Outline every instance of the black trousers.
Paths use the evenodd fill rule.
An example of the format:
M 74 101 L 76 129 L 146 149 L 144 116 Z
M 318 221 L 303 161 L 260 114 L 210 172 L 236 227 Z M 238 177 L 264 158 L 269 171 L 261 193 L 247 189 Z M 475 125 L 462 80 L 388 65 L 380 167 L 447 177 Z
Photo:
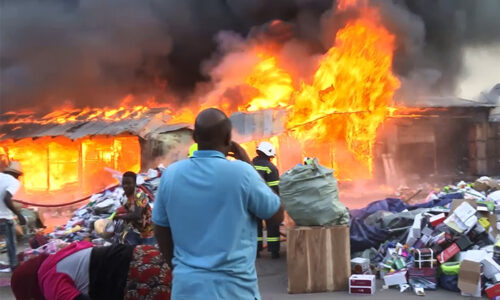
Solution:
M 268 251 L 274 253 L 279 253 L 280 249 L 280 232 L 279 230 L 280 224 L 265 219 L 267 231 L 267 239 Z M 263 249 L 263 220 L 257 219 L 258 227 L 258 253 Z

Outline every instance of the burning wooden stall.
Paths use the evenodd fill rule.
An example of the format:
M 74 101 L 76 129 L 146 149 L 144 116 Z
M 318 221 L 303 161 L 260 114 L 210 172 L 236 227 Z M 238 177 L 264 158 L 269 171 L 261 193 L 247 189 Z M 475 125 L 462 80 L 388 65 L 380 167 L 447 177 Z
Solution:
M 168 163 L 186 155 L 188 145 L 191 140 L 191 129 L 185 124 L 168 125 L 165 121 L 167 116 L 160 110 L 153 109 L 144 114 L 128 115 L 121 119 L 91 118 L 87 114 L 79 119 L 66 118 L 59 121 L 51 119 L 20 119 L 18 114 L 14 120 L 11 116 L 3 114 L 0 132 L 0 161 L 18 160 L 23 164 L 24 175 L 21 179 L 23 183 L 23 189 L 18 197 L 42 202 L 57 198 L 72 199 L 98 191 L 109 185 L 117 182 L 110 171 L 114 170 L 122 172 L 130 170 L 136 172 L 156 166 L 160 163 Z
M 421 182 L 430 182 L 438 180 L 448 181 L 465 179 L 469 176 L 496 175 L 500 174 L 500 127 L 498 123 L 490 122 L 489 114 L 496 105 L 451 97 L 436 97 L 418 101 L 414 106 L 399 110 L 379 128 L 376 146 L 374 151 L 375 163 L 375 177 L 393 185 L 405 184 L 412 181 Z

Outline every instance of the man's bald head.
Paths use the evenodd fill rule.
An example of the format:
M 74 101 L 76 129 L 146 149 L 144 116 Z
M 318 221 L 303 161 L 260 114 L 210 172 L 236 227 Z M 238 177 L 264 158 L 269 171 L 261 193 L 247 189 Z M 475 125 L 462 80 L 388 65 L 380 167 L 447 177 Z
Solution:
M 217 150 L 225 153 L 231 142 L 231 131 L 232 129 L 231 122 L 224 112 L 218 109 L 210 108 L 199 113 L 196 119 L 194 133 L 193 135 L 194 139 L 198 144 L 199 150 Z

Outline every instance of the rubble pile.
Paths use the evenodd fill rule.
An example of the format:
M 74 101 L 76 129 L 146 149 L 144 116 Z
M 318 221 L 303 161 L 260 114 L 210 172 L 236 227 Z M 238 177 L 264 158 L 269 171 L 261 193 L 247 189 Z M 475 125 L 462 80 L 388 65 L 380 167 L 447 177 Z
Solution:
M 425 295 L 425 290 L 434 290 L 439 287 L 459 293 L 464 296 L 481 297 L 483 291 L 492 299 L 500 294 L 500 186 L 496 180 L 487 177 L 483 177 L 472 183 L 460 182 L 456 185 L 444 187 L 440 192 L 432 192 L 425 203 L 410 206 L 398 199 L 387 199 L 375 202 L 363 209 L 351 211 L 353 222 L 351 229 L 351 243 L 355 251 L 351 262 L 353 274 L 349 282 L 350 294 L 374 294 L 373 281 L 376 273 L 384 283 L 384 288 L 398 287 L 403 292 L 410 289 L 417 295 Z M 369 241 L 362 243 L 358 242 L 362 236 L 367 237 Z M 369 232 L 375 235 L 368 237 Z

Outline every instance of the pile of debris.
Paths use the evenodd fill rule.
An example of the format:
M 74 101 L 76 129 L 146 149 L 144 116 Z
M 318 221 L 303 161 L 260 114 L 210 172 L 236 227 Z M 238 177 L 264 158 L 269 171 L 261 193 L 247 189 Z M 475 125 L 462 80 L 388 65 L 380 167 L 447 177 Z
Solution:
M 55 227 L 53 232 L 46 234 L 36 234 L 30 241 L 31 249 L 26 249 L 23 254 L 22 261 L 26 260 L 41 253 L 46 253 L 50 254 L 54 253 L 59 249 L 72 242 L 85 240 L 93 242 L 96 245 L 108 245 L 114 242 L 117 242 L 120 237 L 122 225 L 123 221 L 119 220 L 113 221 L 113 234 L 104 237 L 95 230 L 94 225 L 98 220 L 111 219 L 116 209 L 123 205 L 126 200 L 123 189 L 118 185 L 109 188 L 102 192 L 92 195 L 88 203 L 75 211 L 69 221 L 64 225 Z M 159 186 L 162 172 L 165 168 L 161 166 L 156 169 L 151 169 L 146 173 L 137 174 L 137 187 L 148 196 L 150 205 L 154 204 L 154 196 Z M 114 176 L 121 181 L 121 174 L 116 173 Z
M 387 199 L 375 202 L 360 210 L 352 210 L 351 239 L 352 250 L 357 251 L 351 261 L 353 273 L 349 282 L 350 294 L 373 294 L 375 290 L 374 280 L 377 273 L 384 282 L 384 288 L 397 287 L 403 292 L 410 288 L 418 295 L 425 295 L 425 289 L 434 290 L 439 287 L 449 290 L 459 292 L 464 296 L 481 297 L 483 290 L 492 299 L 500 293 L 500 185 L 496 180 L 487 177 L 483 177 L 472 183 L 461 182 L 453 186 L 446 186 L 439 192 L 430 194 L 425 203 L 410 206 L 398 199 Z

